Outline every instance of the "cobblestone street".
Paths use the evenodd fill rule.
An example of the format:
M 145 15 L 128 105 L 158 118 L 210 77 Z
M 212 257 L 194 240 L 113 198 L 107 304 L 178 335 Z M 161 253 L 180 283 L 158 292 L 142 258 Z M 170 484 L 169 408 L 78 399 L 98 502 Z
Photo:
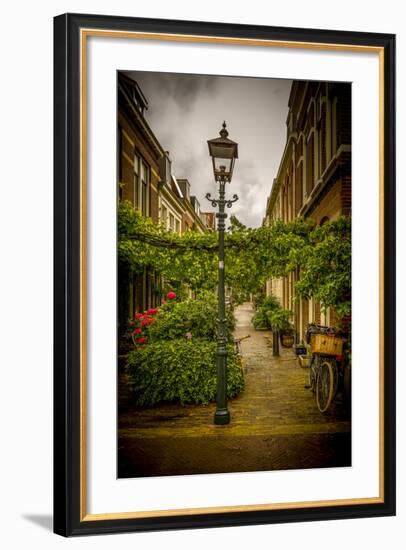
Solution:
M 205 406 L 183 406 L 167 404 L 148 409 L 137 408 L 131 405 L 131 398 L 126 387 L 123 373 L 119 378 L 119 402 L 118 417 L 119 439 L 119 477 L 129 477 L 157 475 L 227 472 L 344 466 L 349 466 L 351 461 L 351 443 L 350 422 L 341 403 L 338 399 L 325 416 L 318 411 L 314 396 L 305 386 L 309 370 L 299 367 L 292 349 L 281 348 L 281 356 L 277 358 L 272 357 L 272 333 L 268 331 L 255 331 L 251 323 L 253 312 L 250 302 L 236 308 L 237 323 L 235 333 L 236 338 L 251 335 L 241 343 L 244 360 L 245 389 L 238 397 L 229 402 L 232 423 L 226 426 L 214 426 L 213 421 L 215 403 Z

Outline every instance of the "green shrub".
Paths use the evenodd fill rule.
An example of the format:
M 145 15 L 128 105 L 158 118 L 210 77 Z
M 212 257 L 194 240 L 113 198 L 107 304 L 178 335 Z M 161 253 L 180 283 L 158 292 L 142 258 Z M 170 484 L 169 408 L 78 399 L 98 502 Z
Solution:
M 291 320 L 293 315 L 292 311 L 286 309 L 278 308 L 268 312 L 268 319 L 270 324 L 274 330 L 278 330 L 282 333 L 293 333 L 293 326 Z
M 280 309 L 281 307 L 278 298 L 273 295 L 269 295 L 264 298 L 260 307 L 261 307 L 268 310 L 273 310 Z
M 148 327 L 148 341 L 153 342 L 164 340 L 170 340 L 178 338 L 185 337 L 186 333 L 191 333 L 193 338 L 205 338 L 209 340 L 215 340 L 217 333 L 218 303 L 214 293 L 206 293 L 197 299 L 191 299 L 180 302 L 170 302 L 160 307 L 153 324 Z M 232 311 L 228 309 L 227 314 L 227 326 L 230 336 L 234 327 L 234 317 Z
M 280 304 L 277 298 L 272 295 L 268 295 L 270 296 L 265 297 L 259 302 L 260 304 L 257 309 L 254 315 L 252 320 L 253 324 L 256 329 L 265 328 L 272 328 L 270 318 L 271 312 L 279 311 L 281 308 Z
M 254 294 L 253 298 L 253 302 L 255 310 L 257 310 L 262 304 L 265 298 L 265 295 L 263 291 L 261 291 Z
M 252 323 L 253 323 L 255 329 L 267 328 L 271 328 L 270 327 L 269 321 L 267 316 L 267 312 L 265 309 L 259 308 L 255 313 L 252 319 Z
M 201 339 L 188 340 L 182 338 L 151 343 L 129 354 L 126 366 L 129 384 L 134 394 L 135 403 L 140 406 L 152 406 L 161 402 L 170 402 L 206 404 L 215 399 L 217 383 L 216 354 L 216 343 Z M 232 345 L 228 345 L 227 394 L 229 398 L 236 396 L 244 387 L 243 373 Z

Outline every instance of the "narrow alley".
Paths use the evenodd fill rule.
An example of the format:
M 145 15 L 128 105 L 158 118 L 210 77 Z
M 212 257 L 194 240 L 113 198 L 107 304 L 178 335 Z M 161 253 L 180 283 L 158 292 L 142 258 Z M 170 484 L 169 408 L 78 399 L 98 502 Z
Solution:
M 132 406 L 121 374 L 119 383 L 120 405 L 118 416 L 120 468 L 119 477 L 156 476 L 172 474 L 181 474 L 271 470 L 347 466 L 351 466 L 351 442 L 350 423 L 340 402 L 333 404 L 332 408 L 324 415 L 318 411 L 314 395 L 305 387 L 308 377 L 308 370 L 300 367 L 292 349 L 281 348 L 280 358 L 272 357 L 272 333 L 268 331 L 256 331 L 251 324 L 253 312 L 252 303 L 244 303 L 235 310 L 236 321 L 235 338 L 250 337 L 241 341 L 246 389 L 236 398 L 229 402 L 232 423 L 226 426 L 214 426 L 213 421 L 215 403 L 207 406 L 164 404 L 147 410 Z

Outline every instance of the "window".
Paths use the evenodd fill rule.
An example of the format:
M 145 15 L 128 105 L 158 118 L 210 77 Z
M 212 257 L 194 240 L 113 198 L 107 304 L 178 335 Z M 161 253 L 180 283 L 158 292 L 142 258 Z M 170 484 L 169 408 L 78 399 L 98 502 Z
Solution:
M 134 207 L 138 207 L 139 205 L 139 180 L 140 162 L 140 158 L 135 152 L 134 157 L 134 172 L 133 193 L 133 199 Z
M 177 218 L 175 222 L 175 227 L 176 233 L 180 234 L 180 222 Z
M 307 196 L 309 196 L 314 186 L 314 140 L 313 142 L 314 137 L 313 132 L 309 138 L 306 149 L 306 192 Z
M 149 216 L 149 196 L 150 174 L 150 169 L 148 165 L 136 151 L 134 154 L 134 184 L 133 188 L 134 206 L 140 209 L 142 214 L 145 216 Z
M 172 231 L 174 231 L 175 227 L 174 222 L 175 222 L 175 218 L 174 218 L 173 214 L 170 213 L 169 216 L 169 229 Z
M 303 197 L 302 180 L 303 163 L 301 160 L 296 170 L 295 179 L 295 216 L 297 216 L 299 211 L 302 206 Z
M 288 175 L 287 179 L 288 197 L 288 220 L 290 221 L 294 218 L 293 211 L 293 182 L 292 178 Z
M 141 164 L 141 208 L 143 216 L 149 216 L 149 202 L 148 198 L 149 188 L 149 167 L 142 159 Z
M 286 185 L 285 183 L 283 190 L 283 221 L 288 221 L 288 194 Z
M 163 205 L 162 204 L 161 211 L 161 221 L 165 228 L 167 228 L 168 217 L 168 213 L 167 208 Z

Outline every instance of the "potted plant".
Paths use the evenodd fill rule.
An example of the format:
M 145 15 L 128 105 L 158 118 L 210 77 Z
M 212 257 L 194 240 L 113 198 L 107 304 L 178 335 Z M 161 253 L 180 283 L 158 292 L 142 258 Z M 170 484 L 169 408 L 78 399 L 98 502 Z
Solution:
M 273 330 L 279 333 L 282 345 L 282 346 L 287 347 L 292 347 L 294 343 L 294 328 L 291 321 L 293 314 L 290 310 L 280 308 L 274 310 L 269 313 L 269 320 L 271 324 Z
M 281 332 L 281 340 L 282 346 L 288 348 L 292 348 L 294 343 L 294 332 L 293 327 L 291 330 L 287 331 Z
M 270 295 L 257 301 L 256 310 L 252 320 L 255 330 L 267 330 L 272 329 L 270 318 L 270 314 L 272 311 L 281 309 L 278 299 L 274 295 Z
M 253 327 L 254 325 L 255 330 L 269 330 L 270 328 L 269 322 L 267 316 L 267 312 L 263 308 L 259 308 L 254 315 L 252 319 Z

